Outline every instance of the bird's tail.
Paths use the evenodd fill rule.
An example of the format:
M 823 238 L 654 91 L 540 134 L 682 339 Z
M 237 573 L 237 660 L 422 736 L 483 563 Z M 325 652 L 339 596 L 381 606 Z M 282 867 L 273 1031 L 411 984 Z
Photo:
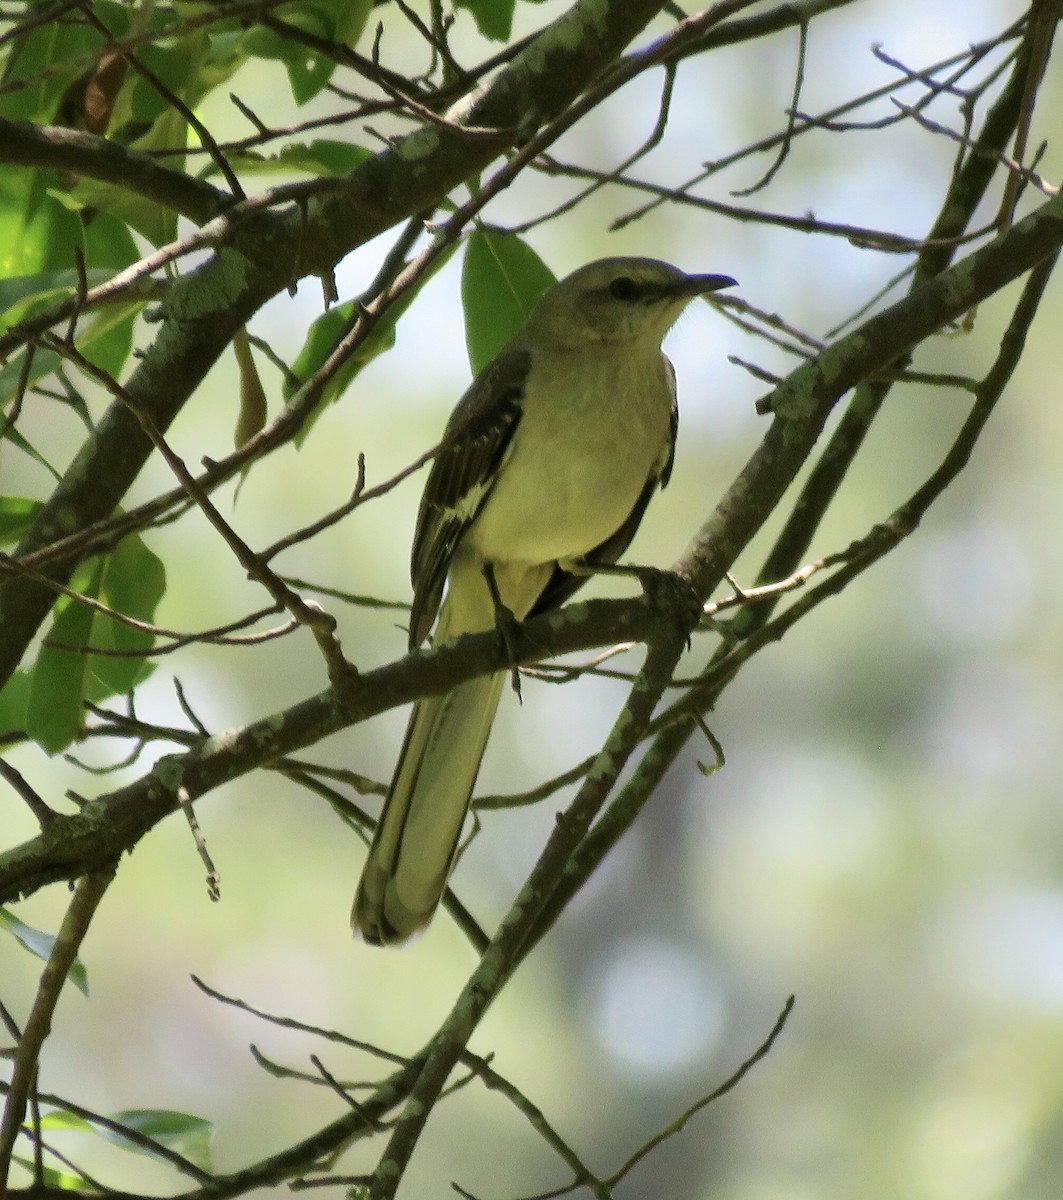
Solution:
M 372 944 L 400 943 L 427 924 L 442 898 L 505 679 L 505 672 L 466 681 L 442 696 L 429 697 L 417 703 L 411 716 L 399 761 L 365 865 L 352 912 L 352 925 Z

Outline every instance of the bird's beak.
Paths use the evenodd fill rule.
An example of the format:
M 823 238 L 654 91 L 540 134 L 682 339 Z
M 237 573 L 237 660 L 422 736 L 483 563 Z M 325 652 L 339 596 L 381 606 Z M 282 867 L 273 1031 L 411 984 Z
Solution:
M 678 288 L 679 293 L 691 297 L 704 295 L 737 285 L 737 281 L 731 277 L 724 275 L 704 274 L 706 275 L 687 275 Z

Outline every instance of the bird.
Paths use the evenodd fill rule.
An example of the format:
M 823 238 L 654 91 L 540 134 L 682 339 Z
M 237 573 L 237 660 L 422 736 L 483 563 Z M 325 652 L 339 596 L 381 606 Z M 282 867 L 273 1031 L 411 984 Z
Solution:
M 691 300 L 737 284 L 729 275 L 687 274 L 668 263 L 646 257 L 610 257 L 586 264 L 544 291 L 523 326 L 481 371 L 453 410 L 425 484 L 412 544 L 410 650 L 422 646 L 435 624 L 433 645 L 498 628 L 501 615 L 520 621 L 554 609 L 571 597 L 595 569 L 614 565 L 628 547 L 657 488 L 666 486 L 673 466 L 678 420 L 674 369 L 661 348 L 663 338 Z M 416 702 L 353 903 L 351 925 L 371 945 L 403 944 L 427 925 L 442 900 L 507 672 L 501 671 L 467 680 L 444 694 Z

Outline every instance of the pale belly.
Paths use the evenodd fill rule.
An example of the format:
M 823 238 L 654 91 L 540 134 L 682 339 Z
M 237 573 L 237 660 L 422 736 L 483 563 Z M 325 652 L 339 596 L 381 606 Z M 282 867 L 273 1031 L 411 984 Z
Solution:
M 482 559 L 500 562 L 544 563 L 578 557 L 592 550 L 617 531 L 630 515 L 649 478 L 658 471 L 667 454 L 670 437 L 671 386 L 663 358 L 657 353 L 638 364 L 629 364 L 622 376 L 611 358 L 581 364 L 580 377 L 587 382 L 580 397 L 568 393 L 562 403 L 557 402 L 558 388 L 551 386 L 549 370 L 540 377 L 545 388 L 538 403 L 527 406 L 511 452 L 501 470 L 494 488 L 466 536 L 466 547 Z

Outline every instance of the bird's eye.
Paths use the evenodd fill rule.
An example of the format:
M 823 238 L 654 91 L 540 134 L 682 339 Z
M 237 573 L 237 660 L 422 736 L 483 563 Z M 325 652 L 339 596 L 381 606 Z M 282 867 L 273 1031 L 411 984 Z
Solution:
M 635 299 L 639 293 L 639 289 L 635 281 L 627 276 L 621 276 L 614 279 L 609 286 L 609 293 L 614 299 L 627 302 Z

